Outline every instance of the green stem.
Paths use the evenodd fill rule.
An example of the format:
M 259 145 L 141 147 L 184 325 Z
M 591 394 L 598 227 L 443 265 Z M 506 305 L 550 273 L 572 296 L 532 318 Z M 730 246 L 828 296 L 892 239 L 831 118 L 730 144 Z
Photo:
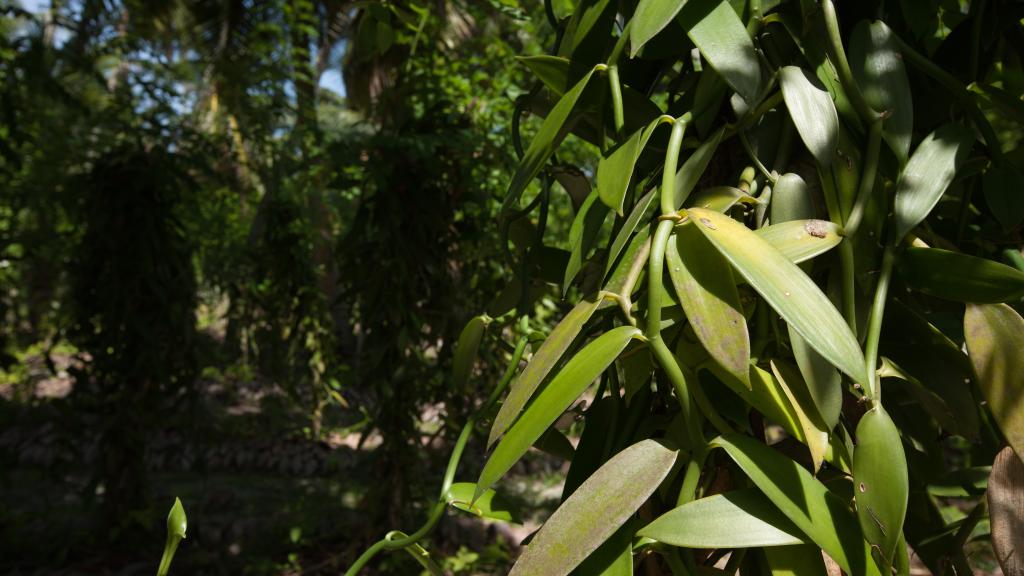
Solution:
M 608 77 L 612 101 L 613 115 L 615 132 L 614 136 L 616 139 L 621 137 L 624 126 L 624 114 L 622 96 L 622 92 L 617 65 L 613 64 L 609 64 L 608 71 Z
M 157 576 L 167 576 L 172 560 L 181 539 L 178 535 L 169 533 L 166 542 L 165 547 L 158 569 Z
M 467 443 L 475 428 L 476 418 L 471 416 L 463 427 L 457 440 L 445 471 L 439 498 L 431 508 L 426 523 L 411 535 L 406 536 L 401 532 L 391 532 L 364 551 L 345 573 L 345 576 L 356 576 L 362 568 L 382 550 L 392 550 L 406 547 L 414 544 L 432 531 L 442 516 L 447 505 L 446 496 L 453 482 L 456 471 Z M 528 336 L 524 334 L 518 341 L 510 363 L 498 385 L 477 413 L 484 414 L 491 408 L 507 387 L 516 372 L 528 341 Z M 397 539 L 392 537 L 401 534 Z
M 840 257 L 842 289 L 842 298 L 843 314 L 851 330 L 856 338 L 857 331 L 855 280 L 855 259 L 852 241 L 849 237 L 843 239 L 840 246 Z
M 706 451 L 707 444 L 701 429 L 698 412 L 694 409 L 688 384 L 684 375 L 675 358 L 659 334 L 656 338 L 648 340 L 649 347 L 656 361 L 665 373 L 672 385 L 686 421 L 687 430 L 692 450 L 694 454 Z
M 876 404 L 880 403 L 881 397 L 880 382 L 876 375 L 878 351 L 880 336 L 887 296 L 893 268 L 895 247 L 889 242 L 885 248 L 883 255 L 882 266 L 873 301 L 867 331 L 867 339 L 865 351 L 867 386 L 865 391 L 868 397 Z
M 619 58 L 625 47 L 629 37 L 629 32 L 631 21 L 626 23 L 607 61 L 609 66 L 617 64 Z
M 870 124 L 865 154 L 863 170 L 860 178 L 856 200 L 844 227 L 844 235 L 849 238 L 855 235 L 862 221 L 866 206 L 873 190 L 876 176 L 883 130 L 883 119 L 879 118 Z
M 676 173 L 680 151 L 685 132 L 690 120 L 690 113 L 687 113 L 673 121 L 670 137 L 667 148 L 662 176 L 661 194 L 660 198 L 661 214 L 668 215 L 675 213 L 674 198 L 674 190 Z
M 663 285 L 664 259 L 666 247 L 673 230 L 675 222 L 669 220 L 662 220 L 658 225 L 651 243 L 650 254 L 648 258 L 648 277 L 647 281 L 648 291 L 645 331 L 645 336 L 650 339 L 660 339 L 660 334 Z
M 826 27 L 830 53 L 844 91 L 859 116 L 867 123 L 873 123 L 875 119 L 879 117 L 879 113 L 873 110 L 864 97 L 860 90 L 859 86 L 854 79 L 843 47 L 834 5 L 831 0 L 822 0 L 821 5 Z
M 694 452 L 692 457 L 687 463 L 680 491 L 677 500 L 677 507 L 696 500 L 696 493 L 700 478 L 701 471 L 707 454 L 706 449 L 699 452 Z

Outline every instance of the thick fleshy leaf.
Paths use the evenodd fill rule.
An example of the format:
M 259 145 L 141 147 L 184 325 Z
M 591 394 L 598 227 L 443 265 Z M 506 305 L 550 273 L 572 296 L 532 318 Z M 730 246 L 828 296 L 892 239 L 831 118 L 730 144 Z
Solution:
M 772 576 L 827 576 L 827 571 L 821 551 L 816 545 L 810 544 L 793 546 L 785 546 L 765 548 L 764 553 Z
M 487 317 L 477 316 L 470 320 L 461 332 L 453 355 L 452 384 L 454 390 L 465 390 L 470 376 L 487 323 Z
M 840 226 L 828 221 L 811 219 L 778 223 L 756 230 L 756 234 L 781 253 L 794 264 L 804 262 L 828 251 L 840 243 L 842 239 Z
M 909 287 L 933 296 L 956 301 L 985 304 L 1015 301 L 1024 297 L 1024 272 L 998 262 L 965 254 L 934 248 L 914 248 L 907 249 L 899 258 L 898 267 L 901 276 Z
M 672 22 L 684 4 L 686 0 L 639 0 L 630 23 L 630 57 L 636 56 L 647 42 L 653 38 L 663 29 Z
M 758 201 L 742 190 L 729 186 L 717 186 L 704 189 L 690 197 L 687 202 L 688 205 L 724 213 L 738 203 L 754 204 Z
M 748 366 L 750 359 L 750 346 L 748 330 L 731 268 L 724 258 L 692 224 L 684 224 L 676 229 L 675 237 L 669 240 L 665 255 L 672 283 L 681 305 L 694 331 L 709 354 L 731 374 L 749 387 Z
M 810 347 L 804 339 L 790 327 L 788 327 L 791 347 L 800 372 L 819 415 L 827 430 L 833 429 L 838 422 L 842 406 L 842 397 L 841 376 L 836 368 Z
M 548 519 L 512 568 L 509 576 L 564 576 L 578 565 L 627 521 L 657 488 L 672 469 L 678 453 L 649 438 L 627 448 L 612 458 L 576 490 Z
M 1002 167 L 992 166 L 983 176 L 982 183 L 985 200 L 994 217 L 998 220 L 1004 230 L 1009 231 L 1018 226 L 1024 219 L 1024 175 L 1013 166 L 1007 165 Z
M 845 321 L 826 296 L 806 274 L 783 254 L 755 233 L 731 218 L 708 210 L 694 208 L 687 211 L 692 220 L 711 242 L 762 297 L 817 351 L 831 363 L 858 382 L 866 381 L 864 356 L 856 339 Z
M 746 489 L 719 494 L 689 502 L 662 515 L 640 530 L 638 536 L 650 538 L 673 546 L 710 549 L 785 546 L 805 543 L 810 540 L 757 489 Z
M 522 194 L 530 182 L 539 172 L 568 132 L 570 117 L 577 102 L 587 86 L 594 72 L 591 70 L 570 90 L 563 95 L 544 120 L 524 155 L 509 187 L 504 203 L 506 209 L 517 205 Z
M 806 183 L 799 175 L 792 173 L 785 173 L 778 177 L 772 190 L 770 208 L 770 220 L 772 224 L 777 224 L 791 221 L 813 219 L 814 215 L 813 199 Z
M 892 32 L 885 23 L 878 21 L 869 23 L 865 21 L 857 25 L 850 40 L 850 63 L 853 74 L 867 103 L 876 111 L 884 115 L 883 136 L 901 162 L 906 162 L 909 154 L 913 125 L 913 105 L 909 80 L 904 66 L 902 54 L 898 51 Z
M 492 445 L 509 427 L 532 396 L 541 383 L 551 371 L 597 309 L 601 301 L 597 296 L 585 299 L 578 304 L 556 325 L 540 347 L 533 355 L 525 369 L 513 383 L 506 399 L 499 410 L 489 433 L 488 446 Z
M 607 275 L 618 258 L 623 249 L 627 246 L 632 236 L 640 222 L 645 220 L 645 216 L 649 215 L 653 201 L 657 195 L 658 189 L 654 188 L 638 200 L 630 213 L 617 233 L 609 249 L 605 273 Z
M 563 294 L 566 292 L 582 266 L 584 260 L 592 249 L 598 233 L 608 214 L 608 207 L 599 201 L 598 191 L 594 190 L 580 208 L 573 221 L 569 232 L 570 258 L 565 270 L 562 285 Z
M 633 576 L 633 554 L 632 543 L 639 519 L 635 517 L 628 521 L 591 554 L 572 572 L 570 576 Z
M 937 203 L 954 177 L 957 170 L 969 151 L 974 139 L 971 133 L 962 126 L 955 124 L 947 124 L 928 135 L 917 147 L 901 174 L 897 186 L 895 198 L 895 236 L 892 240 L 897 243 L 903 239 L 907 233 L 925 219 Z
M 568 82 L 569 63 L 567 59 L 560 57 L 548 55 L 537 55 L 533 56 L 517 57 L 517 61 L 525 66 L 546 86 L 557 95 L 562 96 L 569 87 Z
M 890 359 L 882 356 L 882 361 L 878 373 L 881 378 L 896 378 L 894 385 L 903 387 L 918 403 L 940 426 L 954 433 L 958 433 L 960 429 L 960 420 L 950 407 L 948 400 L 935 391 L 926 386 L 919 380 L 908 373 Z
M 723 448 L 749 478 L 768 498 L 773 504 L 816 544 L 828 553 L 844 571 L 855 576 L 880 576 L 880 572 L 871 557 L 870 548 L 864 540 L 854 513 L 840 498 L 832 493 L 799 464 L 754 439 L 736 434 L 721 435 L 711 442 L 711 446 Z
M 839 130 L 838 117 L 835 106 L 829 93 L 812 73 L 794 66 L 786 66 L 779 70 L 779 81 L 785 102 L 798 133 L 807 148 L 821 166 L 831 166 Z
M 600 198 L 603 203 L 621 216 L 623 212 L 623 203 L 633 175 L 635 165 L 645 147 L 647 142 L 662 120 L 656 118 L 647 126 L 635 132 L 624 142 L 607 156 L 602 157 L 599 162 L 597 174 L 597 187 Z
M 712 134 L 690 155 L 676 174 L 673 201 L 674 208 L 680 209 L 704 173 L 716 151 L 724 133 L 723 127 Z
M 1000 452 L 995 459 L 989 481 L 988 497 L 993 549 L 1006 576 L 1024 576 L 1024 556 L 1021 552 L 1021 542 L 1024 542 L 1024 462 L 1008 446 Z
M 972 305 L 967 306 L 964 322 L 964 333 L 969 354 L 979 386 L 986 399 L 988 407 L 1011 447 L 1015 450 L 1018 456 L 1024 458 L 1024 380 L 1021 376 L 1024 372 L 1024 319 L 1012 308 L 1004 304 L 988 305 Z
M 773 360 L 770 364 L 775 377 L 794 410 L 803 434 L 803 440 L 809 449 L 815 472 L 819 470 L 829 447 L 829 429 L 825 424 L 823 419 L 819 414 L 808 389 L 797 370 L 785 363 L 777 362 Z
M 742 22 L 728 0 L 687 0 L 683 2 L 676 0 L 676 4 L 683 5 L 677 16 L 679 22 L 710 65 L 740 96 L 750 103 L 756 101 L 761 82 L 761 67 L 754 46 Z
M 474 496 L 476 487 L 475 483 L 454 483 L 449 489 L 445 497 L 448 504 L 458 509 L 483 518 L 508 522 L 521 523 L 520 515 L 513 503 L 508 501 L 492 489 L 487 490 L 474 501 Z
M 899 431 L 889 416 L 881 406 L 876 406 L 864 414 L 856 429 L 857 444 L 853 456 L 853 474 L 858 518 L 866 540 L 880 551 L 887 566 L 893 563 L 896 546 L 901 535 L 908 504 L 909 485 L 906 459 Z
M 641 333 L 636 327 L 623 326 L 610 330 L 591 342 L 573 357 L 529 406 L 497 445 L 484 467 L 477 484 L 478 495 L 490 487 L 505 474 L 547 429 L 592 383 L 618 356 L 632 338 Z

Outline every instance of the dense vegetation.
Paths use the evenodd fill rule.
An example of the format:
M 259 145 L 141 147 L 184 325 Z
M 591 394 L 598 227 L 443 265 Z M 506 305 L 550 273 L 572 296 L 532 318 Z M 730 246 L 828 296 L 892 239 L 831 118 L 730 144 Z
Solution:
M 770 0 L 392 1 L 283 0 L 55 1 L 37 7 L 0 3 L 0 353 L 0 570 L 16 573 L 152 573 L 164 540 L 178 551 L 169 573 L 608 574 L 905 574 L 1024 573 L 1017 548 L 1024 539 L 1024 360 L 1023 149 L 1024 6 L 1011 0 L 789 1 Z

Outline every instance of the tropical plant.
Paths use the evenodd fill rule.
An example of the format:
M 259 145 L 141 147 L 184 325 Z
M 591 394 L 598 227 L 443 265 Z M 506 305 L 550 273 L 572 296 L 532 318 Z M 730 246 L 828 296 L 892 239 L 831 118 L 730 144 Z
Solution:
M 1016 309 L 1024 295 L 1024 260 L 1020 253 L 1024 198 L 1021 194 L 1022 35 L 1020 6 L 1003 1 L 842 2 L 728 0 L 583 0 L 564 18 L 546 6 L 559 37 L 551 53 L 521 58 L 539 84 L 517 103 L 513 140 L 525 111 L 544 116 L 508 188 L 499 227 L 515 245 L 517 277 L 492 309 L 466 326 L 456 354 L 455 380 L 467 379 L 477 349 L 500 346 L 510 356 L 506 374 L 462 430 L 426 525 L 410 535 L 393 530 L 354 562 L 347 574 L 357 574 L 380 550 L 407 549 L 432 573 L 441 573 L 424 540 L 450 506 L 502 522 L 514 516 L 501 502 L 501 478 L 534 446 L 570 460 L 561 505 L 529 539 L 511 574 L 535 575 L 652 573 L 695 574 L 717 566 L 725 572 L 826 574 L 826 558 L 850 575 L 909 574 L 911 552 L 935 574 L 971 572 L 965 549 L 989 541 L 1007 574 L 1020 574 L 1021 509 L 1008 503 L 1024 488 L 1024 396 L 1020 394 L 1024 322 Z M 546 336 L 531 332 L 530 297 L 542 283 L 553 284 L 573 307 Z M 555 154 L 565 139 L 587 142 L 596 153 L 596 176 L 570 179 Z M 545 235 L 553 194 L 564 188 L 576 211 L 564 251 Z M 459 465 L 468 438 L 489 421 L 488 457 L 475 482 Z M 557 425 L 562 414 L 586 401 L 582 435 L 574 449 Z M 957 497 L 969 512 L 954 521 L 942 515 L 939 498 Z

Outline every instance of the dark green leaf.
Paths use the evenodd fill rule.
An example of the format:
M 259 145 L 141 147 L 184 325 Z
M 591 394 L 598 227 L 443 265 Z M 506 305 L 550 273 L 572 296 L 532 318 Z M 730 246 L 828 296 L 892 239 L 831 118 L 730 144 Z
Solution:
M 886 565 L 893 564 L 896 547 L 901 535 L 908 504 L 909 485 L 906 461 L 899 430 L 881 406 L 876 406 L 864 414 L 856 429 L 857 444 L 853 456 L 853 472 L 857 512 L 861 527 L 868 542 L 879 549 Z
M 1019 225 L 1024 218 L 1024 175 L 1013 166 L 1007 165 L 1002 167 L 996 166 L 991 167 L 983 176 L 982 185 L 985 199 L 988 206 L 993 215 L 1007 232 Z
M 792 173 L 787 173 L 780 175 L 772 189 L 770 220 L 773 225 L 791 221 L 813 219 L 814 215 L 813 199 L 806 183 L 799 175 Z
M 624 326 L 609 331 L 587 345 L 569 361 L 530 405 L 498 444 L 482 470 L 477 489 L 480 494 L 500 479 L 544 432 L 615 359 L 633 337 L 641 333 L 636 327 Z
M 824 576 L 828 574 L 820 549 L 811 543 L 806 545 L 771 547 L 763 549 L 772 576 Z
M 576 490 L 548 519 L 512 568 L 509 576 L 565 576 L 593 552 L 636 512 L 667 476 L 676 460 L 677 452 L 649 438 L 627 448 L 612 458 Z
M 453 357 L 452 380 L 453 389 L 464 391 L 469 379 L 487 323 L 487 317 L 477 316 L 469 321 L 460 334 Z
M 1014 301 L 1024 297 L 1024 272 L 997 262 L 964 254 L 933 248 L 910 248 L 899 257 L 898 268 L 901 276 L 909 287 L 933 296 L 956 301 L 986 304 Z
M 640 0 L 630 22 L 631 57 L 635 57 L 646 43 L 653 38 L 674 19 L 676 15 L 683 6 L 686 0 Z

